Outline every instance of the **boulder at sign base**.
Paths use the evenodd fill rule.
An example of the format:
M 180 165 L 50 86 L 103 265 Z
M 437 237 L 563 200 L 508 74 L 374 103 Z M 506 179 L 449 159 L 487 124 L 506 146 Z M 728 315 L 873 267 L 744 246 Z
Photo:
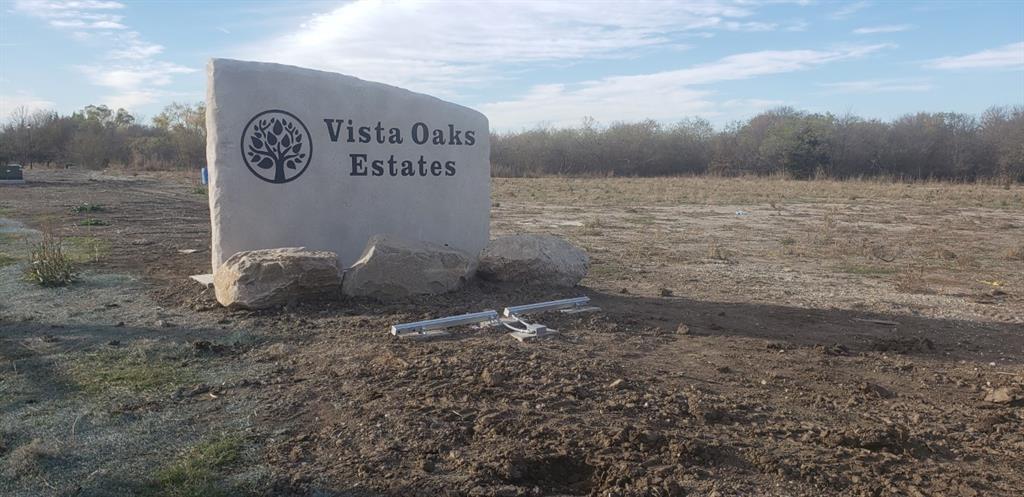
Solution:
M 350 296 L 371 297 L 383 300 L 399 299 L 415 295 L 441 294 L 458 289 L 470 276 L 473 268 L 472 259 L 466 254 L 456 249 L 427 242 L 403 240 L 393 236 L 375 234 L 368 242 L 360 259 L 344 272 L 342 289 L 344 294 Z
M 507 282 L 516 282 L 532 285 L 544 285 L 566 287 L 576 286 L 586 275 L 589 265 L 589 258 L 585 252 L 559 237 L 551 235 L 511 235 L 497 238 L 491 241 L 481 255 L 477 273 L 484 279 Z
M 266 249 L 237 252 L 216 270 L 214 277 L 215 294 L 219 303 L 230 308 L 259 309 L 277 306 L 310 298 L 327 296 L 337 293 L 341 282 L 336 253 L 328 251 L 312 251 L 295 247 L 289 248 Z

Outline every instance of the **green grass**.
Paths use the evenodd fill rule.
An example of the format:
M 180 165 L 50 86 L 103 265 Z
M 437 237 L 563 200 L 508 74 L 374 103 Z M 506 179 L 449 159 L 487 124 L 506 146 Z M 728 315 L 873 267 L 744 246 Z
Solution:
M 199 185 L 201 186 L 196 186 L 192 189 L 192 193 L 199 195 L 207 195 L 208 191 L 207 187 L 203 186 Z
M 235 496 L 245 493 L 223 484 L 225 477 L 224 471 L 242 460 L 243 440 L 240 436 L 227 435 L 210 439 L 194 447 L 166 466 L 158 470 L 142 495 L 149 497 L 222 497 Z
M 71 209 L 71 212 L 78 214 L 87 213 L 102 212 L 106 210 L 106 208 L 100 204 L 84 203 L 76 206 Z
M 19 260 L 17 258 L 4 253 L 0 253 L 0 269 L 7 266 L 13 264 Z
M 65 251 L 72 260 L 79 263 L 96 261 L 108 255 L 111 250 L 111 244 L 109 241 L 93 237 L 68 237 L 63 240 Z
M 90 218 L 81 221 L 77 224 L 80 226 L 108 226 L 109 224 L 108 222 L 101 219 Z
M 168 392 L 177 387 L 194 382 L 196 378 L 194 371 L 181 367 L 177 361 L 136 350 L 130 351 L 117 349 L 101 351 L 84 355 L 70 365 L 69 372 L 72 379 L 83 392 L 92 395 L 107 393 L 126 393 L 133 394 L 157 392 Z

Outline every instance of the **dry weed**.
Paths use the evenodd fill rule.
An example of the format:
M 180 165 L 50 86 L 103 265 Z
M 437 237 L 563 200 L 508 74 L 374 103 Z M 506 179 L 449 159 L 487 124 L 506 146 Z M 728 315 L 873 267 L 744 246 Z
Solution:
M 42 465 L 45 460 L 53 456 L 53 451 L 43 443 L 41 439 L 36 438 L 30 442 L 14 449 L 7 458 L 3 473 L 6 478 L 16 479 L 33 474 L 38 474 L 42 469 Z
M 1005 252 L 1005 256 L 1008 260 L 1024 262 L 1024 242 L 1016 246 L 1008 248 Z
M 713 260 L 727 262 L 731 262 L 733 255 L 732 253 L 721 245 L 717 239 L 712 239 L 709 243 L 707 253 L 707 258 Z
M 895 284 L 895 288 L 899 291 L 904 293 L 930 295 L 935 293 L 927 284 L 924 266 L 912 266 L 906 268 L 898 274 Z

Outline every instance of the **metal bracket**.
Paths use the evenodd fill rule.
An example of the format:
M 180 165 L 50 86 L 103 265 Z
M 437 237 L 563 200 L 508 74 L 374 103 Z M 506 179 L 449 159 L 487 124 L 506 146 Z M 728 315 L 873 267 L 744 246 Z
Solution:
M 542 324 L 525 322 L 521 316 L 528 314 L 558 310 L 563 313 L 572 314 L 597 311 L 599 307 L 589 306 L 590 298 L 585 296 L 575 298 L 508 307 L 503 310 L 504 317 L 500 317 L 496 311 L 492 310 L 422 321 L 397 324 L 390 327 L 390 334 L 399 337 L 424 339 L 448 335 L 447 328 L 467 325 L 478 329 L 501 325 L 512 331 L 510 335 L 523 342 L 559 333 Z
M 535 323 L 527 323 L 519 321 L 526 325 L 526 331 L 514 331 L 508 334 L 521 342 L 525 342 L 550 336 L 558 333 L 556 330 L 548 328 L 544 325 Z

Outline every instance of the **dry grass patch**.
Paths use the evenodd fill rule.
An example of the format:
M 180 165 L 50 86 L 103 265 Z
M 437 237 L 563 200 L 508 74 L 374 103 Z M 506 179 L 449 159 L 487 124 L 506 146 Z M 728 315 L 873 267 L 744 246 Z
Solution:
M 836 267 L 836 271 L 844 273 L 865 276 L 879 276 L 895 274 L 899 272 L 898 268 L 875 265 L 848 263 Z
M 26 444 L 13 449 L 6 459 L 3 472 L 3 476 L 7 478 L 16 479 L 31 475 L 41 474 L 43 465 L 48 458 L 52 458 L 54 454 L 53 450 L 45 444 L 40 439 L 36 438 Z
M 494 178 L 493 183 L 495 199 L 524 198 L 540 201 L 568 200 L 573 205 L 623 206 L 628 205 L 663 206 L 688 204 L 709 205 L 786 204 L 819 203 L 840 204 L 914 201 L 936 207 L 982 207 L 1024 211 L 1024 186 L 1014 185 L 1009 190 L 1000 185 L 980 183 L 969 185 L 938 181 L 896 182 L 885 179 L 853 180 L 795 180 L 778 177 L 731 177 L 697 176 L 693 177 L 632 178 Z
M 65 286 L 73 282 L 77 276 L 73 261 L 64 253 L 62 239 L 48 232 L 44 232 L 41 241 L 31 246 L 27 265 L 23 275 L 26 280 L 47 287 L 54 287 Z
M 706 255 L 707 258 L 712 260 L 724 262 L 733 262 L 734 253 L 726 248 L 716 239 L 712 239 L 709 243 Z
M 1013 261 L 1017 261 L 1024 262 L 1024 242 L 1016 246 L 1006 249 L 1005 254 L 1006 259 Z

